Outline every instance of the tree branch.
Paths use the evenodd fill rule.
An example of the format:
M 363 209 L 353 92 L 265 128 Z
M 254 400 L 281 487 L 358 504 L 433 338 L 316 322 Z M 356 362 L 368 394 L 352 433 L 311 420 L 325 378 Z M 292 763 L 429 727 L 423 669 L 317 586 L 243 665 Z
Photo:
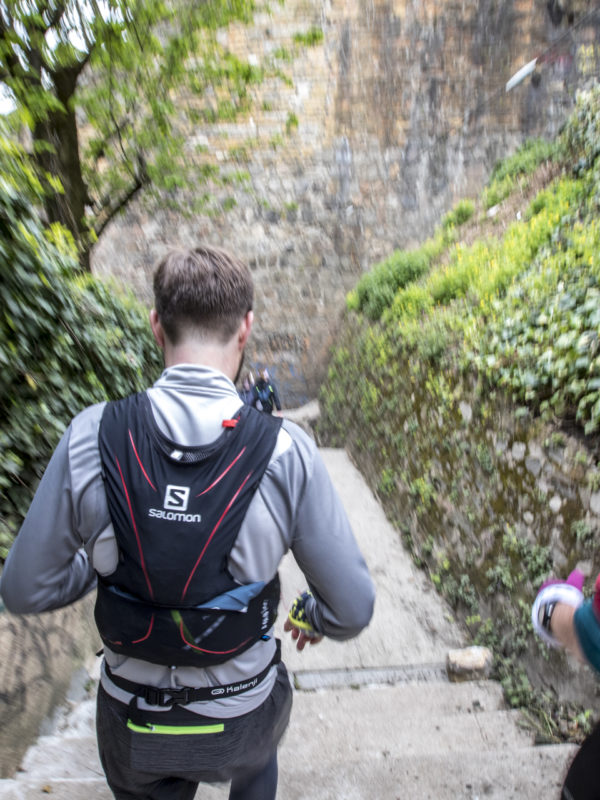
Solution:
M 13 51 L 7 47 L 6 53 L 3 60 L 6 65 L 1 74 L 3 80 L 12 77 L 17 77 L 18 72 L 23 70 L 20 63 Z M 7 11 L 6 17 L 5 16 L 3 8 L 0 12 L 0 39 L 5 40 L 6 44 L 9 44 L 10 35 L 15 33 L 12 19 Z
M 87 36 L 79 4 L 77 4 L 77 11 L 80 16 L 83 37 L 88 50 L 82 59 L 71 65 L 58 68 L 54 67 L 43 55 L 39 48 L 27 47 L 27 54 L 29 62 L 39 71 L 43 68 L 52 78 L 55 84 L 63 87 L 70 86 L 66 98 L 61 98 L 62 100 L 70 98 L 75 89 L 75 85 L 78 77 L 89 61 L 95 43 L 90 41 Z M 50 30 L 59 24 L 67 9 L 67 4 L 61 1 L 56 8 L 48 21 L 43 25 L 37 24 L 30 19 L 26 29 L 31 39 L 31 33 L 35 32 L 43 36 Z M 47 2 L 41 14 L 48 10 Z
M 82 35 L 88 51 L 90 54 L 93 47 L 93 43 L 88 37 L 86 29 L 85 21 L 82 13 L 81 6 L 77 3 L 77 12 L 79 19 L 81 30 Z
M 52 14 L 47 22 L 43 25 L 36 26 L 38 30 L 44 34 L 57 25 L 66 11 L 66 3 L 59 3 L 59 4 Z M 42 19 L 49 10 L 49 3 L 45 2 L 37 8 Z
M 111 205 L 104 206 L 105 210 L 102 221 L 94 228 L 94 232 L 97 238 L 99 238 L 107 226 L 118 213 L 125 208 L 141 189 L 148 183 L 149 179 L 144 165 L 144 170 L 142 174 L 137 175 L 133 183 L 126 192 Z
M 8 9 L 5 7 L 0 9 L 0 32 L 3 34 L 8 31 L 14 31 L 14 26 L 12 18 Z
M 43 38 L 48 30 L 52 27 L 45 24 L 41 24 L 28 15 L 20 19 L 27 34 L 28 40 L 27 44 L 23 43 L 28 62 L 36 73 L 41 77 L 42 71 L 50 72 L 51 66 L 44 56 L 40 47 L 32 45 L 32 41 L 36 41 L 36 35 Z M 58 19 L 59 21 L 65 11 L 62 2 L 56 11 L 59 11 Z M 48 9 L 48 5 L 46 2 L 43 8 L 39 8 L 41 17 Z
M 127 125 L 131 124 L 131 118 L 129 115 L 125 115 L 120 122 L 116 121 L 111 112 L 110 117 L 114 127 L 114 129 L 106 133 L 101 140 L 95 143 L 93 153 L 89 153 L 90 158 L 97 164 L 99 160 L 104 157 L 106 148 L 112 140 L 116 137 L 121 141 L 121 133 Z M 129 174 L 134 174 L 131 170 Z M 126 161 L 130 161 L 127 157 Z
M 81 73 L 90 60 L 94 45 L 92 45 L 92 49 L 85 54 L 84 58 L 69 66 L 62 67 L 59 69 L 51 69 L 45 66 L 54 83 L 57 90 L 57 95 L 64 104 L 72 97 L 75 92 L 78 78 Z
M 66 11 L 66 3 L 61 3 L 55 10 L 53 15 L 50 18 L 45 29 L 45 33 L 52 28 L 56 27 L 62 18 Z
M 83 59 L 82 59 L 70 68 L 73 72 L 77 78 L 89 62 L 93 52 L 95 48 L 96 42 L 91 42 L 88 52 L 85 55 Z

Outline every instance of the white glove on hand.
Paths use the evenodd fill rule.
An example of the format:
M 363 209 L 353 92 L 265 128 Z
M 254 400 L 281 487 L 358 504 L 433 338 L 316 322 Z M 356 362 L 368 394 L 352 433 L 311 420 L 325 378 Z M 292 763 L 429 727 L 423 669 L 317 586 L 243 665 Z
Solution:
M 550 627 L 552 612 L 556 603 L 563 603 L 578 608 L 584 601 L 582 590 L 585 577 L 579 570 L 574 570 L 565 581 L 551 580 L 544 583 L 538 593 L 532 607 L 532 623 L 535 633 L 548 645 L 552 647 L 560 647 L 561 645 L 552 634 Z

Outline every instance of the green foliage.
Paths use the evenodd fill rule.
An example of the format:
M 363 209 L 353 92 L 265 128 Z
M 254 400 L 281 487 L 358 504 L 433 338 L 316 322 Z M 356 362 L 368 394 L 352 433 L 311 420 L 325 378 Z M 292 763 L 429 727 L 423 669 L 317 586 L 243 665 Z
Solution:
M 499 204 L 510 195 L 515 185 L 515 181 L 513 177 L 507 175 L 500 179 L 496 179 L 491 181 L 490 185 L 485 188 L 483 195 L 483 205 L 486 210 Z
M 287 49 L 283 47 L 279 47 L 274 51 L 273 56 L 276 59 L 285 62 L 292 62 L 294 57 L 292 53 Z
M 529 541 L 526 537 L 518 536 L 510 526 L 506 526 L 502 539 L 502 549 L 505 557 L 510 559 L 513 567 L 512 571 L 517 581 L 522 582 L 526 580 L 532 585 L 537 587 L 550 572 L 552 567 L 552 560 L 550 548 Z
M 572 523 L 571 530 L 575 537 L 577 542 L 585 549 L 589 547 L 594 542 L 594 531 L 588 520 L 582 519 Z
M 426 477 L 420 476 L 411 483 L 409 488 L 411 493 L 418 501 L 422 507 L 428 507 L 435 500 L 435 489 Z
M 569 214 L 569 223 L 555 229 L 557 247 L 538 262 L 534 262 L 518 284 L 511 288 L 503 300 L 491 302 L 489 325 L 478 343 L 479 354 L 474 358 L 479 368 L 509 390 L 515 399 L 559 415 L 573 416 L 588 434 L 600 428 L 600 342 L 598 336 L 598 325 L 600 321 L 600 261 L 598 256 L 600 244 L 600 225 L 596 219 L 572 222 Z
M 181 212 L 195 207 L 181 195 L 185 190 L 202 195 L 198 189 L 216 177 L 202 169 L 206 164 L 205 148 L 184 148 L 185 140 L 200 120 L 206 124 L 234 120 L 252 108 L 252 89 L 268 75 L 274 78 L 281 72 L 243 61 L 220 44 L 218 30 L 232 22 L 250 23 L 256 3 L 243 0 L 134 0 L 111 0 L 101 4 L 70 0 L 56 6 L 41 1 L 11 4 L 3 11 L 0 32 L 0 63 L 5 87 L 17 105 L 13 116 L 15 128 L 28 127 L 33 137 L 33 152 L 46 192 L 43 201 L 49 221 L 60 221 L 70 230 L 81 251 L 84 266 L 90 247 L 111 220 L 143 189 L 146 201 L 169 199 L 171 207 L 178 199 Z
M 447 263 L 428 273 L 431 263 L 441 249 L 439 239 L 430 241 L 423 247 L 413 251 L 398 251 L 361 278 L 354 291 L 349 294 L 347 304 L 349 310 L 360 311 L 372 320 L 377 320 L 389 309 L 386 319 L 394 318 L 398 322 L 421 315 L 436 305 L 447 305 L 458 299 L 470 297 L 477 314 L 482 312 L 476 308 L 480 302 L 486 307 L 493 297 L 501 297 L 516 276 L 526 269 L 541 249 L 549 243 L 556 232 L 557 224 L 579 201 L 582 189 L 577 182 L 565 181 L 553 191 L 549 191 L 535 201 L 537 212 L 529 214 L 527 222 L 512 223 L 502 239 L 477 240 L 469 247 L 458 244 L 450 253 Z M 414 284 L 420 277 L 421 283 Z
M 381 495 L 386 496 L 391 494 L 395 491 L 396 485 L 396 479 L 393 470 L 385 469 L 382 472 L 378 487 L 378 489 Z
M 34 170 L 18 146 L 5 137 L 0 138 L 0 282 L 3 300 L 0 318 L 0 555 L 2 559 L 28 507 L 35 488 L 56 443 L 72 417 L 86 405 L 140 389 L 160 373 L 159 353 L 152 339 L 145 312 L 131 296 L 123 297 L 116 288 L 79 274 L 73 241 L 58 225 L 44 231 L 36 207 L 41 203 L 42 191 Z
M 592 492 L 598 491 L 600 488 L 600 470 L 594 469 L 588 472 L 586 476 L 586 481 L 588 485 Z
M 362 277 L 347 299 L 346 319 L 321 392 L 320 441 L 346 447 L 378 490 L 388 516 L 395 522 L 416 563 L 429 571 L 432 582 L 460 614 L 467 614 L 475 641 L 494 648 L 494 676 L 502 682 L 509 703 L 528 707 L 547 740 L 579 735 L 589 722 L 582 710 L 560 708 L 529 680 L 523 668 L 524 657 L 546 659 L 531 633 L 530 607 L 538 586 L 559 567 L 553 561 L 558 517 L 548 503 L 550 487 L 536 477 L 541 463 L 564 464 L 594 493 L 600 486 L 596 444 L 600 425 L 600 164 L 597 154 L 600 89 L 579 105 L 558 143 L 537 143 L 526 147 L 496 170 L 492 183 L 511 185 L 521 198 L 522 181 L 547 157 L 556 160 L 547 173 L 557 176 L 508 227 L 497 226 L 498 234 L 466 245 L 458 241 L 458 216 L 448 215 L 432 239 L 414 251 L 395 253 Z M 583 558 L 597 560 L 597 525 L 577 508 L 578 498 L 564 498 L 560 516 L 564 519 L 562 557 L 568 559 L 567 571 Z M 509 442 L 532 443 L 542 428 L 548 452 L 538 457 L 532 448 L 521 464 L 511 450 Z M 572 450 L 562 430 L 571 430 L 578 425 L 579 445 Z M 546 418 L 554 433 L 542 427 Z
M 407 286 L 404 290 L 396 293 L 392 302 L 390 309 L 385 311 L 386 318 L 407 319 L 417 319 L 426 314 L 431 310 L 434 304 L 434 299 L 431 292 L 428 288 L 418 284 L 412 284 Z
M 539 139 L 527 141 L 516 151 L 514 155 L 500 162 L 494 167 L 483 196 L 483 203 L 485 208 L 489 208 L 501 202 L 512 192 L 516 185 L 518 179 L 526 177 L 532 173 L 542 162 L 550 160 L 558 155 L 559 149 L 556 142 Z
M 441 588 L 444 595 L 447 599 L 452 607 L 456 609 L 461 606 L 469 610 L 474 610 L 478 608 L 478 599 L 476 591 L 467 574 L 462 574 L 458 580 L 449 575 L 443 582 Z
M 290 134 L 298 128 L 299 122 L 298 118 L 296 114 L 290 112 L 287 116 L 286 121 L 286 131 L 288 135 Z
M 581 174 L 595 167 L 597 158 L 600 153 L 600 93 L 597 87 L 592 90 L 578 93 L 575 109 L 566 124 L 563 133 L 563 145 L 574 163 L 575 174 Z
M 473 215 L 475 211 L 475 205 L 473 201 L 468 199 L 463 199 L 458 202 L 451 211 L 446 214 L 443 218 L 441 224 L 444 229 L 459 227 L 469 220 Z
M 421 276 L 428 270 L 430 261 L 427 253 L 420 249 L 412 251 L 396 251 L 387 259 L 374 267 L 372 271 L 364 275 L 356 286 L 356 294 L 349 301 L 349 306 L 354 306 L 372 320 L 377 320 L 383 312 L 392 302 L 397 290 L 406 286 Z
M 502 180 L 506 177 L 516 178 L 521 175 L 531 175 L 542 162 L 550 160 L 558 154 L 558 146 L 556 142 L 542 139 L 530 139 L 517 149 L 515 153 L 497 164 L 492 171 L 490 178 L 490 183 L 495 180 Z
M 294 34 L 293 41 L 297 44 L 307 46 L 314 46 L 321 43 L 323 41 L 324 35 L 322 28 L 318 27 L 311 27 L 308 31 Z
M 476 452 L 476 456 L 481 466 L 485 473 L 490 474 L 494 472 L 494 464 L 491 450 L 487 444 L 481 442 L 477 445 Z
M 511 593 L 514 588 L 514 579 L 510 562 L 506 557 L 501 557 L 494 566 L 489 568 L 486 572 L 486 576 L 488 583 L 487 589 L 488 593 L 493 594 L 500 592 Z

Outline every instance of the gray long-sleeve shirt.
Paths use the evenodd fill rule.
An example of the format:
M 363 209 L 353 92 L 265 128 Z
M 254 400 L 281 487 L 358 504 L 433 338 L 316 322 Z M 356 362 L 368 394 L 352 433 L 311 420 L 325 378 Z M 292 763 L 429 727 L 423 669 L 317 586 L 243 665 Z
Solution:
M 229 558 L 230 573 L 241 583 L 271 580 L 287 550 L 291 550 L 314 596 L 306 611 L 316 631 L 340 641 L 357 635 L 371 620 L 375 590 L 345 513 L 313 441 L 298 426 L 284 420 L 270 463 L 252 500 Z M 117 566 L 118 552 L 104 490 L 98 446 L 98 430 L 104 403 L 89 407 L 74 418 L 55 450 L 7 560 L 0 581 L 0 593 L 8 610 L 20 614 L 41 612 L 65 606 L 95 588 L 96 574 L 109 575 Z M 148 392 L 157 425 L 171 440 L 185 446 L 200 446 L 214 441 L 222 431 L 222 420 L 233 417 L 241 403 L 233 383 L 221 373 L 202 366 L 182 364 L 167 369 Z M 168 687 L 221 685 L 247 679 L 261 672 L 274 655 L 275 640 L 258 642 L 243 654 L 212 668 L 162 666 L 117 654 L 105 648 L 105 660 L 116 674 L 140 684 Z M 189 704 L 189 709 L 209 716 L 227 718 L 247 713 L 267 699 L 276 675 L 273 668 L 268 678 L 246 693 L 227 698 Z M 128 703 L 131 695 L 114 686 L 103 669 L 101 678 L 104 688 L 116 698 Z

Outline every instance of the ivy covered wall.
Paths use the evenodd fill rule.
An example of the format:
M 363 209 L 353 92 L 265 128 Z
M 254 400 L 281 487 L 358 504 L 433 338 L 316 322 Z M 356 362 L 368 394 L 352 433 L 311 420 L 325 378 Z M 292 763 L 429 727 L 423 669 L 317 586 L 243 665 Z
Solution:
M 590 590 L 600 566 L 600 470 L 597 458 L 600 415 L 600 228 L 598 224 L 600 92 L 583 93 L 564 132 L 556 142 L 530 142 L 497 169 L 478 201 L 462 201 L 444 219 L 435 236 L 413 251 L 396 251 L 366 274 L 348 296 L 343 336 L 333 353 L 320 398 L 322 411 L 319 436 L 324 443 L 347 447 L 377 493 L 411 553 L 461 618 L 475 642 L 489 644 L 494 649 L 496 676 L 502 680 L 509 702 L 536 710 L 541 737 L 579 736 L 591 719 L 577 704 L 593 704 L 597 680 L 586 669 L 565 665 L 563 655 L 551 654 L 534 639 L 529 616 L 531 604 L 542 581 L 551 573 L 563 577 L 577 565 L 589 575 Z

